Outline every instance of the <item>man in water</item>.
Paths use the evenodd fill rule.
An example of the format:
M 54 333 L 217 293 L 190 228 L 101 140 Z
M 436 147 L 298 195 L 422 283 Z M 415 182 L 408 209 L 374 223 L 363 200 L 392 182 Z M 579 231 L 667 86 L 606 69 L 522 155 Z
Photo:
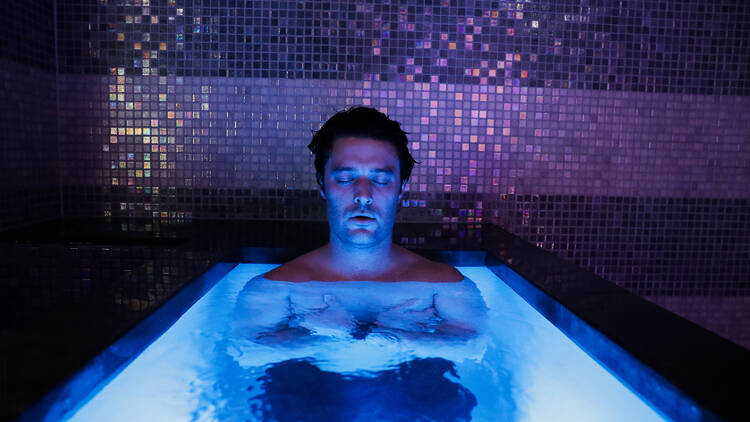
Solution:
M 297 258 L 267 273 L 266 279 L 296 282 L 315 281 L 375 281 L 386 282 L 409 281 L 460 282 L 464 277 L 452 266 L 434 262 L 392 243 L 392 230 L 398 205 L 415 162 L 408 149 L 408 139 L 398 123 L 375 109 L 364 107 L 354 107 L 334 114 L 316 133 L 308 146 L 315 156 L 316 177 L 320 194 L 327 204 L 327 215 L 330 231 L 329 243 Z
M 253 404 L 254 418 L 280 420 L 468 420 L 478 401 L 470 390 L 454 380 L 460 376 L 455 362 L 483 361 L 487 337 L 483 335 L 487 308 L 476 285 L 451 266 L 435 263 L 392 243 L 392 231 L 397 208 L 415 161 L 408 151 L 406 134 L 397 123 L 373 108 L 355 107 L 333 115 L 314 136 L 309 147 L 314 154 L 318 189 L 326 202 L 330 236 L 329 243 L 249 281 L 238 294 L 227 351 L 241 369 L 228 371 L 232 376 L 245 370 L 260 388 L 242 386 L 242 397 Z

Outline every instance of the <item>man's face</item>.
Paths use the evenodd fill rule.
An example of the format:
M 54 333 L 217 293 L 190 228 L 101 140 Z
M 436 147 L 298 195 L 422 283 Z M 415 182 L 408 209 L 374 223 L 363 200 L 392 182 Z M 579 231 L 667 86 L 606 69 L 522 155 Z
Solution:
M 400 183 L 400 166 L 395 146 L 386 142 L 367 138 L 345 137 L 334 141 L 330 157 L 325 166 L 323 195 L 327 203 L 327 215 L 332 237 L 336 236 L 342 243 L 357 247 L 367 247 L 390 241 L 398 203 L 402 195 L 402 187 Z

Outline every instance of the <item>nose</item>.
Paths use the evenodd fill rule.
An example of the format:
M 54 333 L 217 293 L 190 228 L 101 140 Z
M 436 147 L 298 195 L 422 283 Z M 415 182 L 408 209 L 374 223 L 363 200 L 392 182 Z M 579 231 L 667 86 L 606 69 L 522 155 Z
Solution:
M 366 206 L 372 204 L 372 193 L 368 181 L 362 181 L 360 180 L 355 183 L 354 198 L 354 202 L 361 206 Z

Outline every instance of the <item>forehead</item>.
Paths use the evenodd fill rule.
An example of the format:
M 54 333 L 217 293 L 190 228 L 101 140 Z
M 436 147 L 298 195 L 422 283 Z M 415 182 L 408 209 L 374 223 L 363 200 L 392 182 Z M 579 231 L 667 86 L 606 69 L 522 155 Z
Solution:
M 328 163 L 332 168 L 343 167 L 368 166 L 396 171 L 399 167 L 398 155 L 395 146 L 388 142 L 369 138 L 351 137 L 342 137 L 334 141 L 329 162 Z

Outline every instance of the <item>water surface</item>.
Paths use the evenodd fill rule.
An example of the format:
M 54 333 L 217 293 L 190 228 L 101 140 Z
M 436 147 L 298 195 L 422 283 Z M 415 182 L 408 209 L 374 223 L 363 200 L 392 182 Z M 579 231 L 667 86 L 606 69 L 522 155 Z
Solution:
M 264 280 L 261 275 L 276 266 L 268 264 L 241 264 L 235 268 L 71 418 L 78 421 L 157 420 L 161 421 L 260 420 L 295 421 L 299 420 L 460 421 L 640 421 L 663 420 L 659 415 L 586 354 L 485 267 L 458 267 L 466 278 L 461 283 L 377 283 L 373 282 L 291 283 Z

